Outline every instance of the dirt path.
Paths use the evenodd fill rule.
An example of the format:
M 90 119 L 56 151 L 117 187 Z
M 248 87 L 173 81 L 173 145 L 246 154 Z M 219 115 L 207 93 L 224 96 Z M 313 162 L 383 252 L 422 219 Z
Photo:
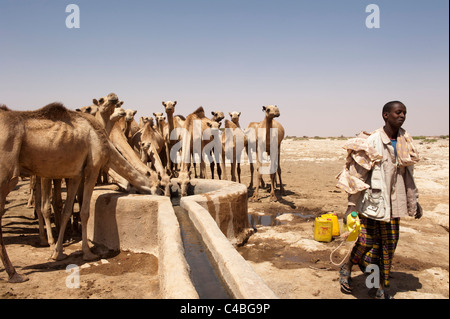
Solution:
M 260 189 L 261 201 L 256 203 L 249 202 L 249 211 L 252 222 L 256 225 L 257 231 L 249 240 L 247 244 L 237 249 L 280 298 L 369 298 L 364 275 L 358 270 L 354 272 L 355 295 L 343 295 L 339 289 L 337 267 L 330 263 L 329 254 L 340 243 L 337 239 L 329 243 L 319 243 L 313 240 L 313 217 L 331 211 L 342 216 L 346 203 L 346 195 L 337 189 L 335 177 L 343 167 L 345 153 L 342 147 L 344 141 L 335 139 L 322 139 L 300 140 L 286 139 L 282 145 L 282 175 L 287 194 L 277 203 L 269 203 L 269 193 Z M 30 280 L 21 284 L 9 284 L 2 264 L 0 268 L 0 299 L 9 298 L 160 298 L 157 271 L 157 260 L 155 256 L 125 252 L 115 254 L 96 248 L 102 259 L 98 261 L 86 263 L 81 259 L 81 243 L 77 237 L 64 245 L 69 258 L 60 262 L 49 261 L 50 252 L 48 247 L 38 247 L 37 221 L 33 219 L 33 209 L 25 208 L 28 195 L 28 182 L 20 182 L 18 188 L 8 196 L 7 211 L 3 220 L 3 229 L 8 252 L 11 259 L 20 272 L 26 274 Z M 449 298 L 449 235 L 448 231 L 449 213 L 449 139 L 440 139 L 435 142 L 419 144 L 419 149 L 422 160 L 416 167 L 415 175 L 421 195 L 420 200 L 425 212 L 422 220 L 402 219 L 400 241 L 394 260 L 392 286 L 395 298 Z M 67 288 L 71 273 L 65 269 L 70 263 L 80 267 L 80 289 Z M 242 183 L 249 184 L 249 165 L 243 165 Z M 343 257 L 346 251 L 341 249 L 338 256 Z

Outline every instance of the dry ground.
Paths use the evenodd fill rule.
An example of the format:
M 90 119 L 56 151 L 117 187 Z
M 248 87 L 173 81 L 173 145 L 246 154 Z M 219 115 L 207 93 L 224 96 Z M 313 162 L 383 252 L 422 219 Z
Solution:
M 261 188 L 261 202 L 249 202 L 249 213 L 257 231 L 239 251 L 275 293 L 281 298 L 369 298 L 370 294 L 364 284 L 365 276 L 357 269 L 354 274 L 355 295 L 343 295 L 339 288 L 337 267 L 329 262 L 330 252 L 339 245 L 340 240 L 336 239 L 329 243 L 320 243 L 313 240 L 313 217 L 331 211 L 341 216 L 345 210 L 346 196 L 335 187 L 337 175 L 344 165 L 345 152 L 342 148 L 344 141 L 337 139 L 285 139 L 282 145 L 282 176 L 287 194 L 274 203 L 270 203 L 268 193 Z M 49 261 L 50 249 L 38 245 L 37 221 L 33 219 L 33 210 L 25 207 L 29 190 L 27 182 L 22 182 L 8 197 L 7 211 L 3 221 L 3 229 L 9 255 L 19 272 L 26 274 L 30 280 L 21 284 L 9 284 L 2 264 L 0 268 L 0 299 L 9 298 L 160 298 L 157 273 L 157 258 L 150 255 L 123 252 L 112 254 L 96 246 L 97 252 L 104 258 L 98 261 L 86 263 L 81 260 L 81 244 L 77 237 L 65 244 L 65 251 L 70 255 L 68 259 L 58 262 Z M 394 260 L 391 292 L 395 298 L 449 298 L 449 235 L 448 231 L 449 213 L 449 139 L 439 139 L 435 142 L 417 141 L 422 161 L 417 165 L 415 174 L 421 196 L 420 200 L 424 210 L 424 216 L 421 220 L 402 219 L 400 241 Z M 65 271 L 68 264 L 80 265 L 80 289 L 67 289 L 66 280 L 70 274 Z M 243 165 L 242 183 L 249 184 L 249 165 Z M 339 250 L 335 262 L 340 261 L 348 249 L 348 245 Z

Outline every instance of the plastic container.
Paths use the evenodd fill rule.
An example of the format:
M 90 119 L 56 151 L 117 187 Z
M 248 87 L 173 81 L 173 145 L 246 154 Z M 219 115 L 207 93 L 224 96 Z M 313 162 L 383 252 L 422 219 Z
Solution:
M 330 242 L 332 239 L 332 229 L 333 225 L 331 219 L 324 218 L 320 217 L 315 218 L 314 231 L 314 238 L 316 241 L 323 242 Z
M 324 214 L 320 217 L 324 218 L 329 219 L 332 221 L 332 236 L 335 237 L 340 236 L 339 222 L 338 219 L 337 215 L 334 213 L 326 213 L 328 214 Z
M 359 220 L 357 212 L 353 211 L 352 213 L 347 216 L 347 223 L 346 230 L 350 232 L 349 236 L 347 237 L 347 241 L 353 241 L 357 239 L 359 234 L 360 228 L 360 220 Z

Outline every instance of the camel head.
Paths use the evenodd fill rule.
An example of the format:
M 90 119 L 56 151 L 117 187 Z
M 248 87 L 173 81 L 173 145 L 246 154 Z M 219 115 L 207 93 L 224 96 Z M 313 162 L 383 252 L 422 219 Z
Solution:
M 232 111 L 234 112 L 229 112 L 229 114 L 230 118 L 233 123 L 238 124 L 239 122 L 239 118 L 241 114 L 241 112 Z
M 108 95 L 97 100 L 98 99 L 93 99 L 93 104 L 98 106 L 102 106 L 106 107 L 111 106 L 115 106 L 121 102 L 120 107 L 123 103 L 123 101 L 119 102 L 118 96 L 114 93 L 113 93 L 108 94 Z
M 114 110 L 110 117 L 110 121 L 112 122 L 116 122 L 118 120 L 122 117 L 126 116 L 126 112 L 120 107 L 116 107 L 118 108 L 114 108 Z
M 159 174 L 160 179 L 160 183 L 161 187 L 163 190 L 164 196 L 166 196 L 170 197 L 171 193 L 170 190 L 172 183 L 171 185 L 171 180 L 169 175 L 165 174 L 167 175 L 160 176 Z
M 219 122 L 225 118 L 223 117 L 225 117 L 223 112 L 219 111 L 214 112 L 214 111 L 210 113 L 214 116 L 211 119 L 212 121 Z
M 187 196 L 187 190 L 188 186 L 190 183 L 191 175 L 191 171 L 182 171 L 179 173 L 178 180 L 179 181 L 177 181 L 181 191 L 181 196 Z
M 94 117 L 98 110 L 98 107 L 95 105 L 89 105 L 91 106 L 86 106 L 76 109 L 77 112 L 79 112 L 93 115 Z
M 175 110 L 175 106 L 177 103 L 177 101 L 169 101 L 165 102 L 163 101 L 162 103 L 165 108 L 166 113 L 171 113 L 173 114 Z
M 137 110 L 134 110 L 128 109 L 124 112 L 126 113 L 125 117 L 125 121 L 128 122 L 129 122 L 133 121 L 134 117 L 137 112 Z
M 111 93 L 106 96 L 99 99 L 93 99 L 93 103 L 97 108 L 98 109 L 96 113 L 97 114 L 102 118 L 106 127 L 106 124 L 114 112 L 115 108 L 121 107 L 124 102 L 119 100 L 116 94 L 112 93 Z
M 165 121 L 165 117 L 162 112 L 157 112 L 152 114 L 155 116 L 155 120 L 158 126 L 161 122 L 163 122 Z
M 206 125 L 212 130 L 213 133 L 215 131 L 213 130 L 218 130 L 220 127 L 222 123 L 221 122 L 209 121 L 205 123 L 207 124 Z
M 271 119 L 280 116 L 280 113 L 278 107 L 275 105 L 270 105 L 266 106 L 263 106 L 262 109 L 265 113 L 267 118 Z

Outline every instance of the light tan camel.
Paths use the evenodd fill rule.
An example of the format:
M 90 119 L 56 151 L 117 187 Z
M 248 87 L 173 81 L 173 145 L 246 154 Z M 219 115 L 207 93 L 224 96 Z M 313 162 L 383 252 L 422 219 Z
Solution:
M 80 213 L 82 222 L 82 244 L 83 258 L 89 260 L 98 257 L 91 252 L 88 244 L 86 228 L 89 216 L 90 200 L 100 167 L 110 167 L 123 176 L 142 192 L 151 193 L 152 184 L 148 178 L 140 173 L 118 152 L 105 133 L 104 128 L 90 115 L 68 110 L 61 103 L 52 103 L 36 111 L 17 112 L 19 111 L 0 112 L 0 147 L 1 151 L 0 156 L 0 223 L 5 211 L 6 196 L 16 185 L 21 172 L 42 177 L 59 179 L 64 178 L 69 178 L 67 198 L 64 207 L 61 226 L 53 258 L 58 259 L 64 258 L 62 243 L 67 222 L 71 215 L 73 202 L 80 182 L 84 176 L 84 189 L 82 209 Z M 18 274 L 8 257 L 0 228 L 1 259 L 9 276 L 9 282 L 22 282 L 27 278 Z
M 225 130 L 222 136 L 222 159 L 223 173 L 224 179 L 228 179 L 225 167 L 226 167 L 225 155 L 228 147 L 231 146 L 226 145 L 226 141 L 227 129 L 231 129 L 233 133 L 232 147 L 231 170 L 230 168 L 231 178 L 232 181 L 236 181 L 236 172 L 237 170 L 238 182 L 241 183 L 241 172 L 240 163 L 241 161 L 240 156 L 244 147 L 246 144 L 246 137 L 240 127 L 239 119 L 241 112 L 233 111 L 235 112 L 229 112 L 229 114 L 231 121 L 225 119 Z M 242 143 L 236 142 L 236 137 L 242 141 Z
M 128 109 L 126 110 L 125 111 L 125 115 L 123 118 L 119 119 L 119 124 L 129 144 L 131 145 L 131 141 L 134 135 L 139 129 L 139 125 L 134 119 L 134 117 L 138 110 L 134 110 Z
M 210 143 L 212 139 L 206 140 L 202 139 L 205 130 L 210 129 L 210 134 L 218 134 L 219 123 L 212 121 L 206 117 L 203 107 L 200 106 L 197 110 L 187 116 L 184 125 L 184 134 L 182 138 L 183 145 L 182 146 L 182 160 L 180 172 L 178 179 L 181 191 L 181 196 L 187 196 L 187 188 L 190 182 L 190 169 L 191 157 L 194 162 L 194 145 L 198 142 L 200 145 L 200 178 L 206 178 L 206 169 L 205 162 L 203 159 L 203 154 L 206 153 L 205 146 Z M 195 121 L 200 121 L 200 136 L 194 135 L 194 125 Z M 201 141 L 193 140 L 200 137 Z
M 217 166 L 217 173 L 219 180 L 221 179 L 222 171 L 222 166 L 220 162 L 220 160 L 217 164 L 213 159 L 210 164 L 211 178 L 214 179 L 214 171 L 216 164 Z M 213 111 L 210 113 L 214 116 L 210 120 L 219 124 L 217 128 L 220 128 L 221 124 L 221 122 L 224 118 L 225 117 L 223 112 L 221 111 Z M 211 152 L 211 155 L 213 155 L 213 152 Z M 220 156 L 222 154 L 219 154 L 219 158 Z
M 259 123 L 255 129 L 257 146 L 256 167 L 256 173 L 257 179 L 256 188 L 252 197 L 253 202 L 259 200 L 258 191 L 262 180 L 261 165 L 260 158 L 262 158 L 262 153 L 266 152 L 270 157 L 271 163 L 277 165 L 274 168 L 278 173 L 281 194 L 284 195 L 284 189 L 281 177 L 280 154 L 281 143 L 284 137 L 285 132 L 283 126 L 273 118 L 279 117 L 280 113 L 278 107 L 273 105 L 263 106 L 262 109 L 265 113 L 265 119 Z M 278 142 L 277 149 L 278 153 L 276 158 L 271 152 L 270 142 L 271 138 L 271 130 L 272 128 L 277 130 L 278 137 L 277 144 Z M 270 201 L 276 201 L 277 199 L 275 192 L 275 173 L 270 173 L 271 183 Z M 261 134 L 265 134 L 265 149 L 261 150 L 258 145 L 259 139 Z M 253 164 L 250 162 L 251 178 L 251 183 L 253 183 Z M 248 127 L 255 127 L 254 123 L 250 123 Z
M 153 114 L 155 118 L 156 127 L 157 129 L 161 134 L 164 138 L 165 132 L 167 125 L 167 124 L 165 121 L 166 118 L 162 112 L 154 112 Z
M 166 131 L 163 135 L 166 140 L 166 145 L 168 146 L 168 150 L 169 158 L 168 158 L 170 170 L 173 174 L 177 171 L 178 167 L 177 163 L 174 162 L 170 157 L 171 151 L 174 145 L 180 141 L 180 137 L 173 139 L 170 138 L 173 131 L 175 129 L 184 127 L 184 121 L 185 121 L 182 117 L 178 116 L 174 116 L 175 108 L 177 101 L 162 101 L 162 105 L 164 106 L 167 117 L 167 134 Z

